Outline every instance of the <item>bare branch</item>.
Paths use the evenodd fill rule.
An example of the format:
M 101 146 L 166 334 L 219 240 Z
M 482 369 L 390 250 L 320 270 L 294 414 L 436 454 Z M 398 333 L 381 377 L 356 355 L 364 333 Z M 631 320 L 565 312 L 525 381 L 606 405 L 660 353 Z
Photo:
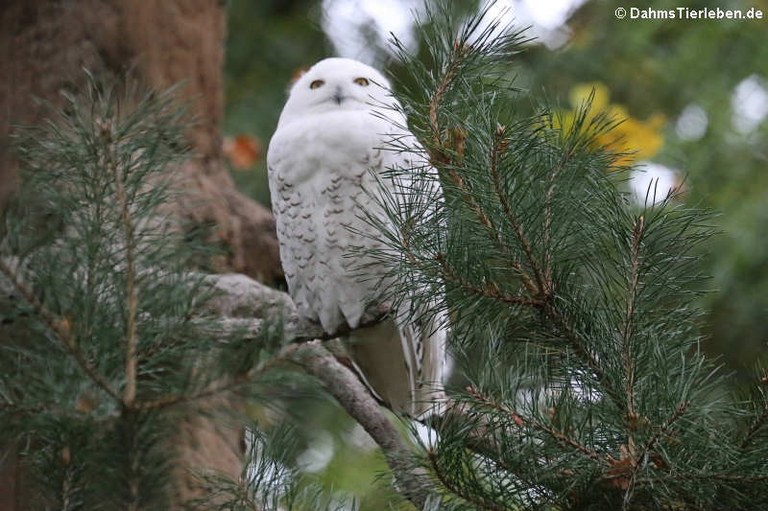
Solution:
M 392 471 L 399 491 L 419 509 L 423 508 L 433 490 L 431 483 L 413 458 L 413 453 L 404 441 L 400 432 L 391 422 L 381 407 L 355 375 L 343 365 L 318 341 L 313 341 L 303 344 L 293 352 L 292 358 L 309 373 L 322 381 L 326 389 L 339 403 L 371 436 L 381 448 Z

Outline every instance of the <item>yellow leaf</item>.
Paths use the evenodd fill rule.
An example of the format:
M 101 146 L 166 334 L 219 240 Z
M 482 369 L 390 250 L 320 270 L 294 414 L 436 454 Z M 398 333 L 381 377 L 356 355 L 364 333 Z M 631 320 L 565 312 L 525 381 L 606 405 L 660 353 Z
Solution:
M 572 130 L 575 120 L 576 111 L 584 105 L 594 90 L 594 95 L 590 109 L 586 116 L 587 123 L 600 113 L 604 113 L 619 124 L 609 132 L 598 135 L 595 140 L 596 146 L 603 147 L 614 153 L 626 153 L 615 162 L 618 167 L 630 164 L 637 159 L 647 159 L 656 155 L 663 145 L 664 140 L 661 131 L 666 120 L 662 114 L 656 113 L 644 122 L 633 117 L 624 105 L 610 103 L 610 93 L 606 85 L 600 82 L 590 82 L 576 85 L 570 91 L 569 98 L 573 107 L 573 111 L 561 112 L 555 118 L 555 128 L 568 132 Z
M 594 90 L 594 97 L 591 104 L 591 111 L 599 112 L 608 108 L 610 95 L 607 87 L 602 82 L 590 82 L 588 83 L 578 84 L 571 89 L 569 97 L 572 108 L 579 108 L 587 101 Z

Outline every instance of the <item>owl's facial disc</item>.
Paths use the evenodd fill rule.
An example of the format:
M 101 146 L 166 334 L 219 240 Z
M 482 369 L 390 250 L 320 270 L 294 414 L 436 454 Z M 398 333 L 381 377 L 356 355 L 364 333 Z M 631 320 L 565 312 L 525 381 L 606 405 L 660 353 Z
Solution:
M 315 100 L 317 105 L 324 105 L 330 103 L 332 108 L 339 107 L 347 107 L 351 101 L 359 105 L 354 109 L 359 109 L 361 104 L 364 108 L 372 106 L 376 103 L 372 93 L 383 91 L 384 87 L 376 81 L 362 76 L 351 78 L 348 73 L 335 73 L 314 74 L 305 78 L 311 95 L 320 96 Z
M 329 58 L 319 62 L 307 71 L 293 86 L 288 100 L 281 115 L 281 124 L 313 114 L 333 113 L 343 111 L 373 111 L 396 103 L 389 91 L 389 84 L 385 77 L 375 69 L 354 60 L 339 58 Z

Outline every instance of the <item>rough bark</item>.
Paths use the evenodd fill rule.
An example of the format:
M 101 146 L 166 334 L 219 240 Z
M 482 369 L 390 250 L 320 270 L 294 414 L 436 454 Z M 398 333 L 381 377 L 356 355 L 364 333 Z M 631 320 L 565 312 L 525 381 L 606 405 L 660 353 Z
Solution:
M 263 282 L 272 282 L 281 276 L 272 216 L 267 209 L 237 193 L 222 161 L 220 128 L 223 112 L 223 57 L 226 26 L 224 2 L 217 0 L 81 0 L 75 2 L 56 0 L 3 0 L 0 4 L 0 210 L 18 185 L 18 169 L 10 146 L 13 125 L 39 123 L 47 109 L 33 98 L 39 98 L 56 105 L 62 104 L 61 91 L 77 91 L 84 80 L 84 67 L 96 75 L 129 76 L 159 91 L 179 82 L 186 84 L 180 91 L 190 105 L 195 124 L 189 128 L 188 137 L 194 155 L 182 168 L 184 196 L 170 207 L 188 219 L 214 227 L 214 236 L 227 247 L 227 256 L 220 269 L 245 273 Z M 239 472 L 239 429 L 212 423 L 209 418 L 193 417 L 180 426 L 180 464 L 219 470 L 235 475 Z M 0 450 L 0 509 L 16 511 L 23 508 L 15 452 Z M 179 497 L 183 500 L 195 492 L 180 469 Z
M 239 194 L 222 162 L 221 135 L 220 131 L 223 112 L 223 55 L 226 23 L 223 2 L 212 0 L 82 0 L 73 3 L 51 0 L 4 0 L 0 6 L 0 207 L 17 186 L 18 170 L 10 148 L 10 137 L 13 124 L 35 124 L 45 115 L 46 107 L 34 101 L 35 96 L 57 105 L 61 104 L 61 91 L 77 91 L 84 79 L 84 67 L 95 74 L 128 75 L 159 91 L 182 81 L 181 95 L 190 103 L 195 124 L 187 132 L 195 156 L 183 167 L 186 197 L 175 205 L 179 212 L 197 222 L 216 225 L 216 237 L 226 244 L 229 255 L 222 268 L 247 274 L 265 283 L 280 278 L 281 274 L 272 217 L 267 209 Z

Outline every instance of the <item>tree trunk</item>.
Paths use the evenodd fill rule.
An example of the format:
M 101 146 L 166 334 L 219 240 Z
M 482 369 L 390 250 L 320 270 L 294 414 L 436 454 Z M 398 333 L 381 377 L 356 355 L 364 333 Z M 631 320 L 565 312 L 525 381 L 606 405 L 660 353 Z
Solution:
M 76 91 L 84 81 L 84 67 L 96 75 L 106 73 L 119 77 L 127 74 L 149 86 L 159 90 L 184 81 L 182 94 L 189 102 L 196 124 L 187 131 L 194 156 L 181 168 L 186 197 L 169 206 L 181 215 L 205 225 L 214 225 L 216 238 L 226 245 L 228 255 L 221 265 L 222 270 L 244 273 L 269 284 L 281 276 L 272 216 L 267 209 L 238 193 L 222 161 L 220 128 L 223 112 L 223 81 L 222 72 L 226 23 L 224 2 L 219 0 L 79 0 L 75 2 L 58 0 L 2 0 L 0 7 L 0 210 L 18 184 L 18 169 L 9 144 L 13 124 L 38 124 L 47 110 L 33 99 L 41 98 L 55 105 L 62 104 L 61 91 Z M 240 471 L 238 451 L 240 444 L 238 428 L 226 428 L 196 416 L 180 426 L 179 474 L 185 473 L 184 466 L 190 464 L 197 468 L 213 468 L 236 476 Z M 19 470 L 15 451 L 0 453 L 0 509 L 16 511 L 23 508 Z M 179 501 L 194 492 L 188 481 L 179 475 Z

